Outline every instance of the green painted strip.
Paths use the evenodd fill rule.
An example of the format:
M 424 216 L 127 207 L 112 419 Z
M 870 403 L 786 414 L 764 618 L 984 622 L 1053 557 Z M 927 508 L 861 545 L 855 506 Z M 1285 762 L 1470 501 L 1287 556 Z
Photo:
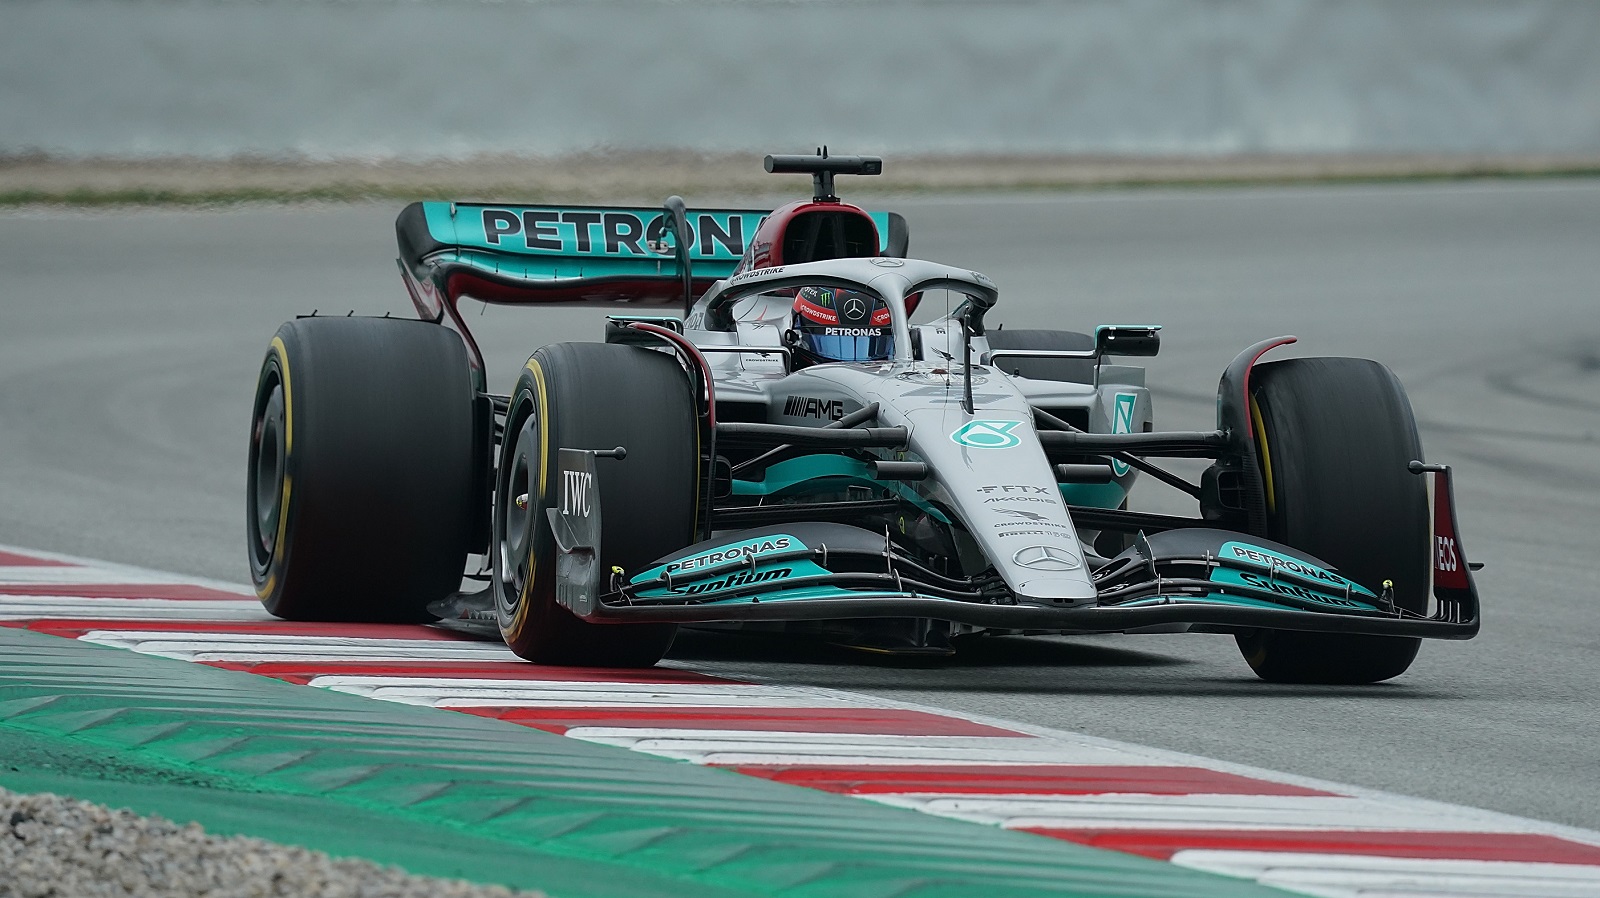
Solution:
M 247 834 L 402 866 L 416 873 L 540 888 L 565 898 L 788 896 L 799 898 L 942 898 L 946 896 L 1096 896 L 1100 898 L 1283 898 L 1279 891 L 1150 860 L 922 814 L 598 745 L 460 713 L 383 702 L 0 627 L 0 774 L 0 784 L 15 790 L 48 790 L 200 824 L 216 834 Z
M 819 491 L 837 491 L 845 485 L 863 486 L 869 489 L 890 491 L 941 522 L 949 523 L 949 519 L 942 510 L 933 505 L 910 484 L 902 481 L 883 481 L 872 476 L 866 463 L 857 459 L 835 454 L 816 453 L 782 461 L 765 469 L 760 480 L 732 480 L 732 494 L 738 496 L 785 497 Z
M 1059 484 L 1059 490 L 1064 501 L 1071 505 L 1110 509 L 1117 508 L 1128 495 L 1126 487 L 1120 483 L 1114 481 L 1103 484 Z

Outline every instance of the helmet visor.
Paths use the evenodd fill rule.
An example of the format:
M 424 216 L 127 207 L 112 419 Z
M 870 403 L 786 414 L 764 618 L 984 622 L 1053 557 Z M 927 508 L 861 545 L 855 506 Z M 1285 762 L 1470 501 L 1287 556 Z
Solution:
M 801 331 L 800 336 L 806 348 L 815 356 L 833 361 L 846 362 L 880 361 L 893 356 L 894 338 L 888 328 L 827 328 L 822 332 Z M 830 334 L 825 331 L 874 331 L 870 334 Z

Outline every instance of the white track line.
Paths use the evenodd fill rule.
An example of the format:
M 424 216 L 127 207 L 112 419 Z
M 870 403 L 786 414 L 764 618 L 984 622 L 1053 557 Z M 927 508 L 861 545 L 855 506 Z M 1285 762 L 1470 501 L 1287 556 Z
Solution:
M 577 727 L 567 731 L 568 737 L 635 750 L 652 755 L 704 765 L 755 767 L 804 766 L 834 766 L 844 768 L 904 765 L 1108 765 L 1136 765 L 1120 753 L 1109 751 L 1090 753 L 1063 752 L 1060 746 L 1037 740 L 996 737 L 885 736 L 825 733 L 813 734 L 630 728 Z
M 96 630 L 79 637 L 84 641 L 182 660 L 249 662 L 287 661 L 394 661 L 399 662 L 520 660 L 509 649 L 489 643 L 452 640 L 420 640 L 343 637 L 281 636 L 253 634 Z
M 1462 814 L 1452 809 L 1397 807 L 1390 801 L 1368 798 L 1308 796 L 1238 795 L 1056 795 L 982 796 L 942 794 L 924 795 L 902 793 L 861 797 L 928 813 L 1016 829 L 1141 829 L 1180 830 L 1218 829 L 1482 832 L 1506 832 L 1506 827 L 1472 813 Z
M 131 572 L 123 570 L 110 570 L 88 567 L 14 566 L 0 567 L 0 592 L 4 591 L 6 586 L 32 586 L 62 584 L 85 585 L 125 584 L 136 585 L 200 585 L 184 579 L 156 572 Z M 240 593 L 242 598 L 254 598 L 247 593 L 242 593 L 238 586 L 230 586 L 227 591 Z
M 1255 880 L 1264 884 L 1324 898 L 1551 898 L 1593 898 L 1600 895 L 1600 868 L 1584 865 L 1487 861 L 1421 859 L 1304 853 L 1190 850 L 1177 853 L 1171 862 L 1204 871 Z
M 252 588 L 234 582 L 154 570 L 142 567 L 115 563 L 66 554 L 0 544 L 0 551 L 58 563 L 53 567 L 30 565 L 0 565 L 0 584 L 12 583 L 31 586 L 57 582 L 108 584 L 168 585 L 186 585 L 202 587 L 234 595 L 252 602 L 259 602 Z M 56 570 L 64 580 L 49 579 L 51 574 L 36 574 L 42 570 Z M 81 576 L 91 576 L 93 580 L 77 579 Z
M 466 691 L 453 689 L 414 687 L 381 687 L 329 684 L 330 677 L 318 677 L 310 684 L 384 700 L 446 708 L 524 706 L 546 707 L 635 708 L 691 707 L 704 709 L 727 708 L 811 708 L 848 707 L 807 696 L 795 696 L 773 688 L 747 685 L 738 687 L 600 683 L 577 683 L 519 684 L 502 681 L 495 686 Z
M 1588 845 L 1600 846 L 1600 832 L 1492 811 L 1398 794 L 1152 747 L 981 715 L 941 710 L 880 697 L 867 697 L 879 707 L 931 711 L 986 725 L 1007 728 L 1038 737 L 1060 750 L 1069 746 L 1073 752 L 1099 747 L 1121 756 L 1117 764 L 1145 763 L 1218 772 L 1274 783 L 1292 785 L 1345 797 L 1367 799 L 1385 805 L 1385 812 L 1433 813 L 1463 820 L 1480 821 L 1465 830 L 1544 834 Z M 820 687 L 788 687 L 815 694 L 830 694 L 836 691 Z M 884 794 L 858 796 L 872 800 L 883 800 Z M 1384 829 L 1381 819 L 1375 828 Z M 751 677 L 756 683 L 765 678 Z
M 270 622 L 275 620 L 256 600 L 243 598 L 236 600 L 182 600 L 135 598 L 86 598 L 66 596 L 25 596 L 5 595 L 0 587 L 0 619 L 13 620 L 85 619 L 128 620 L 216 621 L 221 620 Z

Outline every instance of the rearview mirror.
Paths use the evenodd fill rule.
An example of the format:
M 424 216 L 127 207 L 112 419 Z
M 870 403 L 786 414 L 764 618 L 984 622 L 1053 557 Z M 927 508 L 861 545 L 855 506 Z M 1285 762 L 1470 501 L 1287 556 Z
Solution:
M 1160 346 L 1160 325 L 1101 325 L 1096 330 L 1096 352 L 1100 355 L 1129 356 L 1154 356 L 1158 354 Z

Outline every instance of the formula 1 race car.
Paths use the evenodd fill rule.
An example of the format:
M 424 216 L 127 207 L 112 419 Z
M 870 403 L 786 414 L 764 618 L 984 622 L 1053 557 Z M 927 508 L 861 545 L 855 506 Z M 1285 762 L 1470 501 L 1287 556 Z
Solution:
M 876 157 L 767 156 L 767 171 L 811 174 L 814 197 L 772 211 L 690 210 L 675 196 L 660 210 L 425 202 L 409 205 L 397 218 L 401 274 L 420 318 L 302 317 L 279 328 L 259 373 L 249 457 L 248 548 L 255 585 L 269 612 L 288 620 L 451 620 L 490 623 L 521 658 L 554 665 L 651 666 L 666 653 L 678 624 L 798 632 L 885 653 L 950 653 L 953 638 L 979 634 L 1230 633 L 1262 679 L 1366 684 L 1405 672 L 1424 637 L 1469 639 L 1479 630 L 1478 596 L 1456 529 L 1449 468 L 1424 464 L 1408 398 L 1392 372 L 1374 361 L 1339 357 L 1258 361 L 1290 336 L 1245 348 L 1221 373 L 1215 430 L 1156 432 L 1143 369 L 1107 361 L 1157 353 L 1157 325 L 1105 325 L 1092 332 L 998 329 L 985 324 L 1000 297 L 992 280 L 972 270 L 908 258 L 905 219 L 839 201 L 834 176 L 879 174 Z M 509 395 L 489 393 L 483 358 L 457 307 L 463 298 L 507 304 L 585 303 L 613 308 L 601 343 L 555 343 L 534 351 Z M 1141 473 L 1192 495 L 1200 510 L 1191 518 L 1127 510 L 1128 490 Z M 1168 456 L 1214 460 L 1195 484 L 1152 461 Z M 681 306 L 681 318 L 635 314 L 650 305 Z M 464 573 L 487 587 L 463 592 Z

